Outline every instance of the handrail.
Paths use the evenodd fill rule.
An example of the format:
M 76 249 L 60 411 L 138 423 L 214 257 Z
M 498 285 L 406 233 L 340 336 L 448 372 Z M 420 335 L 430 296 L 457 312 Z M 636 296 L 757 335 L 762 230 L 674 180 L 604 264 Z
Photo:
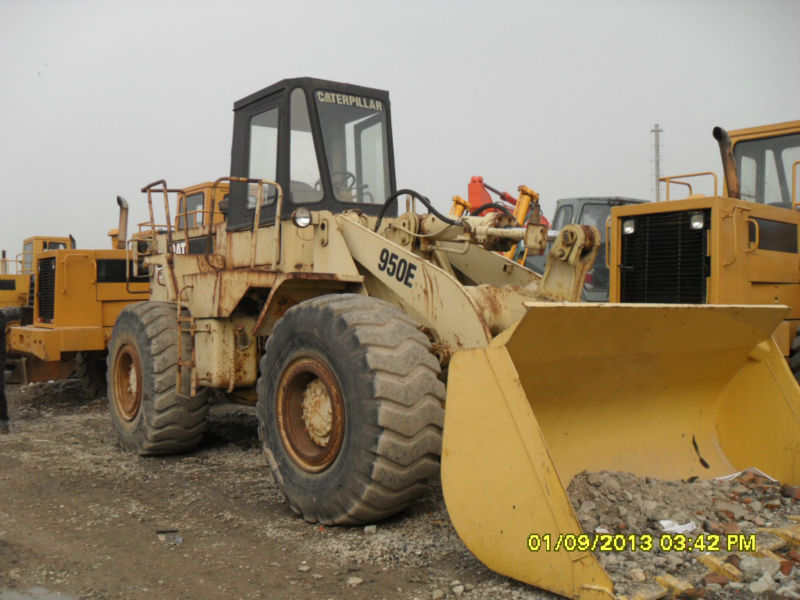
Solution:
M 606 218 L 605 231 L 605 260 L 606 268 L 610 270 L 611 268 L 610 264 L 609 249 L 609 244 L 611 224 L 611 216 Z
M 736 214 L 740 211 L 745 212 L 751 209 L 739 205 L 735 205 L 730 215 L 722 215 L 722 220 L 730 218 L 732 223 L 733 251 L 733 255 L 730 260 L 723 263 L 722 267 L 726 268 L 736 261 L 738 254 L 737 232 L 736 221 Z M 747 216 L 746 222 L 750 219 Z
M 798 160 L 793 163 L 792 168 L 792 206 L 795 210 L 797 206 L 797 182 L 798 166 L 800 166 L 800 160 Z
M 153 237 L 155 237 L 157 227 L 155 222 L 152 199 L 152 192 L 163 192 L 166 222 L 167 245 L 166 250 L 167 254 L 174 254 L 173 247 L 172 226 L 169 208 L 168 193 L 178 193 L 184 190 L 176 189 L 170 189 L 164 179 L 160 179 L 149 184 L 142 188 L 141 193 L 147 193 L 149 216 L 150 214 L 150 223 L 153 233 Z M 162 188 L 155 188 L 160 185 Z
M 17 254 L 14 260 L 21 264 L 22 274 L 32 274 L 34 271 L 34 256 L 35 252 L 31 250 L 32 251 L 24 251 Z M 25 257 L 30 255 L 30 269 L 26 271 L 25 262 Z
M 745 218 L 745 223 L 748 225 L 752 224 L 755 228 L 755 237 L 754 244 L 750 244 L 748 239 L 748 246 L 746 250 L 747 253 L 751 253 L 756 251 L 759 247 L 760 243 L 760 229 L 759 224 L 757 220 L 750 217 Z
M 22 260 L 14 258 L 0 258 L 0 274 L 9 275 L 18 275 L 22 274 Z M 10 271 L 11 270 L 10 265 L 14 266 L 12 274 Z
M 692 194 L 692 185 L 684 181 L 680 181 L 677 179 L 696 177 L 709 175 L 713 178 L 714 186 L 714 196 L 718 196 L 718 176 L 713 172 L 708 171 L 704 172 L 699 172 L 663 177 L 658 180 L 667 183 L 666 190 L 666 201 L 670 201 L 670 184 L 675 184 L 686 185 L 689 189 L 689 195 Z

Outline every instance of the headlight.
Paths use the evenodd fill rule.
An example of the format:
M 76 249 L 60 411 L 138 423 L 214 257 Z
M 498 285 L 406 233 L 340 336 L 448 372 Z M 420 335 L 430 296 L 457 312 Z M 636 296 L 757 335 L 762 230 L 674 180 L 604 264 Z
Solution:
M 623 230 L 623 234 L 628 235 L 635 233 L 635 221 L 632 219 L 628 219 L 623 221 L 622 230 Z
M 690 228 L 694 230 L 698 230 L 703 229 L 704 225 L 704 215 L 701 213 L 691 214 L 690 221 Z
M 297 227 L 302 228 L 307 227 L 312 224 L 312 217 L 311 213 L 308 209 L 304 208 L 297 208 L 292 214 L 292 221 Z

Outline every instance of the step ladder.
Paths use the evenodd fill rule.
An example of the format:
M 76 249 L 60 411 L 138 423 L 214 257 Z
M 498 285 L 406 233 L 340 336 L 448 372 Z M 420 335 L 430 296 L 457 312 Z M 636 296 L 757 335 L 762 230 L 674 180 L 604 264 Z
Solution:
M 197 396 L 197 377 L 195 347 L 196 321 L 194 317 L 184 315 L 180 297 L 181 293 L 177 294 L 177 351 L 178 357 L 176 379 L 177 393 L 182 395 L 184 377 L 188 375 L 190 384 L 190 392 L 189 397 L 194 398 Z M 191 346 L 191 357 L 188 361 L 183 358 L 183 334 L 188 334 Z

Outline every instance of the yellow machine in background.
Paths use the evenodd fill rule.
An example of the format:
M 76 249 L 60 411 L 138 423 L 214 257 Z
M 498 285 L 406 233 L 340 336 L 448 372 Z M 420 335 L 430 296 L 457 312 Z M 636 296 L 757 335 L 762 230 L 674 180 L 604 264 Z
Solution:
M 134 255 L 126 244 L 147 247 L 155 233 L 150 229 L 140 227 L 127 243 L 127 203 L 118 197 L 120 208 L 120 227 L 109 232 L 112 249 L 49 249 L 34 254 L 28 263 L 35 273 L 35 292 L 32 297 L 31 316 L 9 329 L 7 338 L 9 355 L 24 358 L 19 379 L 27 382 L 66 378 L 75 370 L 92 398 L 105 393 L 105 359 L 107 343 L 113 326 L 121 310 L 130 303 L 149 299 L 149 278 L 137 274 L 138 266 L 130 259 Z M 175 205 L 178 209 L 172 228 L 189 236 L 206 222 L 220 219 L 219 204 L 227 193 L 227 186 L 204 183 L 184 189 L 165 190 L 165 194 L 176 195 Z
M 720 145 L 724 174 L 724 185 L 720 196 L 716 175 L 706 172 L 662 178 L 667 183 L 667 202 L 614 207 L 611 219 L 611 302 L 629 302 L 786 305 L 790 310 L 773 336 L 785 357 L 790 357 L 795 376 L 800 374 L 800 344 L 796 336 L 800 315 L 800 256 L 798 199 L 798 178 L 800 174 L 800 121 L 784 123 L 727 132 L 715 127 L 714 134 Z M 713 196 L 694 195 L 692 185 L 697 177 L 714 178 Z M 676 185 L 688 187 L 689 198 L 670 200 L 670 189 Z
M 30 320 L 33 308 L 33 273 L 35 257 L 47 250 L 75 249 L 75 241 L 73 237 L 34 236 L 23 240 L 23 252 L 14 259 L 7 259 L 4 250 L 0 262 L 0 307 L 5 325 L 5 336 L 2 341 L 7 350 L 10 327 L 24 320 Z M 27 383 L 24 359 L 16 355 L 6 356 L 4 366 L 8 373 L 3 382 L 16 383 Z
M 150 300 L 125 307 L 115 323 L 108 350 L 108 405 L 120 446 L 143 455 L 189 451 L 201 441 L 206 425 L 209 389 L 255 392 L 262 451 L 291 508 L 311 523 L 358 524 L 393 516 L 426 491 L 425 482 L 440 469 L 446 505 L 459 536 L 479 559 L 495 571 L 572 598 L 606 600 L 614 595 L 613 583 L 590 551 L 531 552 L 528 536 L 582 532 L 566 491 L 572 477 L 583 469 L 610 469 L 663 478 L 710 477 L 756 466 L 789 484 L 800 485 L 800 390 L 770 335 L 787 314 L 783 306 L 614 305 L 576 303 L 599 247 L 597 228 L 565 225 L 552 245 L 543 277 L 500 255 L 519 242 L 540 252 L 546 239 L 540 227 L 497 211 L 484 216 L 442 216 L 424 195 L 395 185 L 389 94 L 382 90 L 308 78 L 283 80 L 235 103 L 229 205 L 224 221 L 210 221 L 194 235 L 173 229 L 167 203 L 166 230 L 155 224 L 152 196 L 168 188 L 163 181 L 147 187 L 152 237 L 135 249 L 150 278 Z M 397 206 L 409 195 L 428 211 L 402 210 Z
M 30 287 L 30 277 L 33 272 L 34 257 L 45 250 L 68 249 L 75 248 L 75 240 L 71 236 L 67 237 L 34 236 L 23 240 L 23 252 L 14 259 L 7 259 L 5 249 L 0 260 L 0 307 L 11 306 L 21 307 L 27 304 Z

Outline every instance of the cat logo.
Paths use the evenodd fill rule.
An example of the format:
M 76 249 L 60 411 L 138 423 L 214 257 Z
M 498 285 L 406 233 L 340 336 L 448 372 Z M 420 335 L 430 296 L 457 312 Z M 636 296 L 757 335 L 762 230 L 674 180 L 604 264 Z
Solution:
M 348 106 L 354 106 L 365 109 L 376 111 L 383 111 L 384 109 L 381 101 L 373 99 L 351 95 L 320 91 L 315 92 L 318 102 L 338 104 Z

